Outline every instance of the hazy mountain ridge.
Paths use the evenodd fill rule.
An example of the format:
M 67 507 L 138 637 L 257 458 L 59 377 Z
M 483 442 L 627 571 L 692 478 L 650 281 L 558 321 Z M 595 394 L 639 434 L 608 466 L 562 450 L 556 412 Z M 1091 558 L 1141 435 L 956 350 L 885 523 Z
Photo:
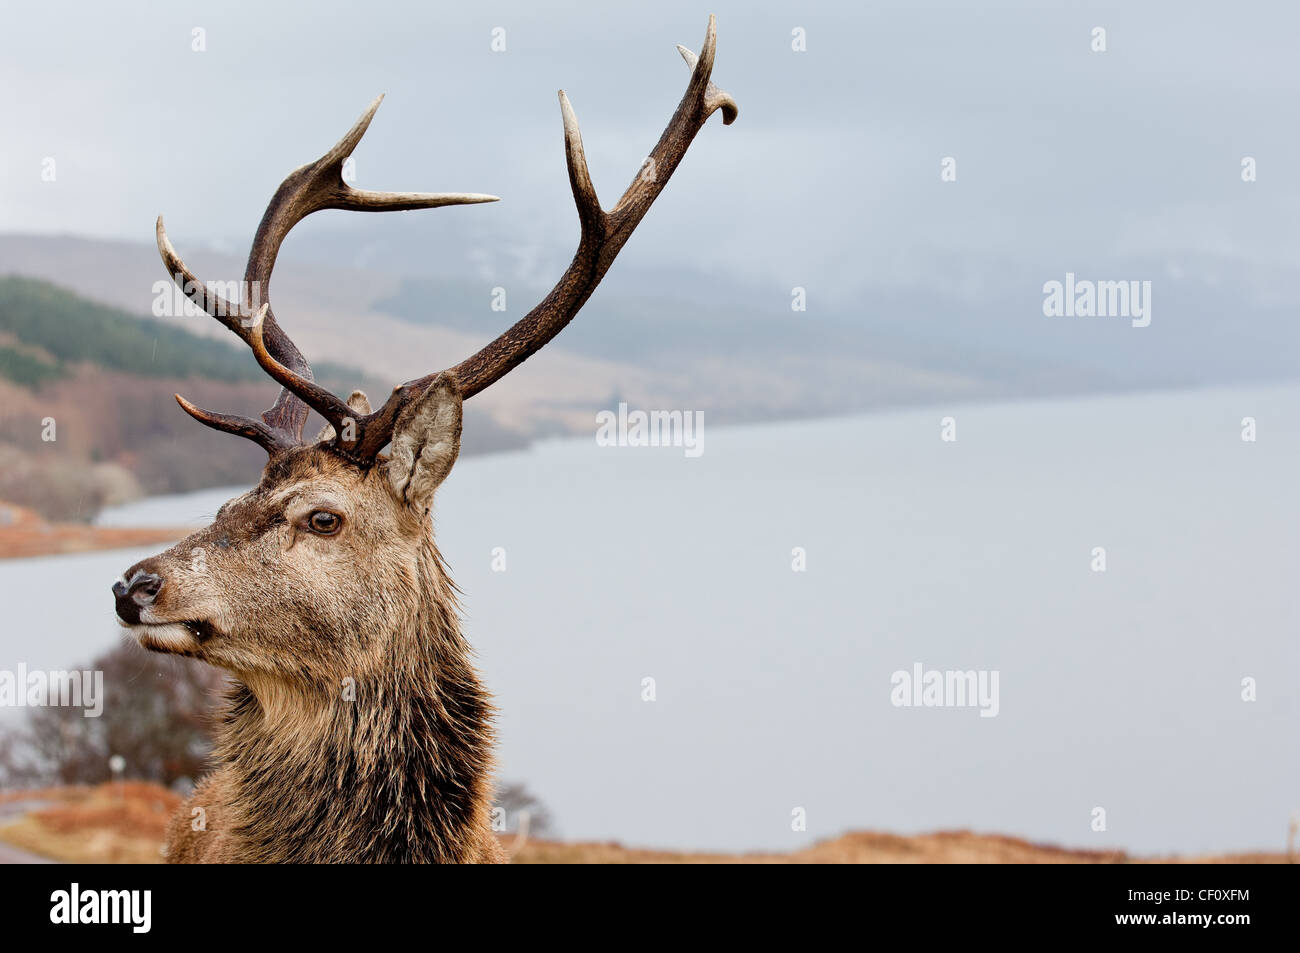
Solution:
M 1050 318 L 1043 315 L 1040 266 L 1030 262 L 974 262 L 934 253 L 945 280 L 920 285 L 902 269 L 892 282 L 882 277 L 880 263 L 866 263 L 848 287 L 807 287 L 807 310 L 793 310 L 788 278 L 778 275 L 746 277 L 618 262 L 577 319 L 544 352 L 474 399 L 471 409 L 505 431 L 525 436 L 593 431 L 595 413 L 623 400 L 636 407 L 702 410 L 714 425 L 777 418 L 802 418 L 901 406 L 1237 383 L 1291 377 L 1300 362 L 1300 336 L 1287 317 L 1285 302 L 1258 293 L 1260 273 L 1235 275 L 1224 262 L 1139 262 L 1097 256 L 1077 263 L 1080 277 L 1156 275 L 1153 321 L 1139 329 L 1124 317 Z M 551 246 L 515 247 L 478 224 L 465 241 L 419 228 L 417 217 L 398 216 L 380 223 L 351 218 L 347 228 L 310 226 L 292 242 L 277 271 L 272 292 L 281 321 L 313 363 L 356 366 L 377 392 L 470 355 L 539 301 L 563 268 L 559 237 Z M 183 314 L 184 301 L 167 279 L 153 245 L 62 236 L 0 235 L 0 273 L 26 274 L 64 283 L 135 316 L 155 315 L 204 337 L 228 338 L 228 332 L 203 315 Z M 192 269 L 208 281 L 230 281 L 243 273 L 240 258 L 202 247 L 180 247 Z
M 946 332 L 922 318 L 909 322 L 890 301 L 872 302 L 857 312 L 828 306 L 815 288 L 807 312 L 791 309 L 791 291 L 770 280 L 757 282 L 697 272 L 665 274 L 619 262 L 563 336 L 506 380 L 475 398 L 475 405 L 508 428 L 528 434 L 587 431 L 596 412 L 621 399 L 643 406 L 703 410 L 717 423 L 825 415 L 897 405 L 1088 391 L 1127 385 L 1080 362 L 1007 357 L 996 340 L 982 348 L 945 340 Z M 513 266 L 495 260 L 475 266 L 481 241 L 444 255 L 446 239 L 430 240 L 419 277 L 347 267 L 352 260 L 378 260 L 387 268 L 415 268 L 421 251 L 408 248 L 397 258 L 364 254 L 373 226 L 359 223 L 350 248 L 338 232 L 309 232 L 278 267 L 272 294 L 279 318 L 311 360 L 354 364 L 390 385 L 462 359 L 505 329 L 542 298 L 563 267 L 538 268 L 557 254 L 515 252 Z M 135 315 L 176 308 L 177 294 L 169 285 L 151 245 L 58 236 L 0 235 L 0 272 L 33 275 L 59 284 L 75 274 L 78 288 Z M 206 249 L 181 247 L 191 268 L 207 281 L 230 281 L 243 273 L 240 258 Z M 163 317 L 206 337 L 228 333 L 208 318 L 181 315 Z M 942 315 L 941 303 L 916 303 Z M 323 264 L 301 265 L 304 255 Z

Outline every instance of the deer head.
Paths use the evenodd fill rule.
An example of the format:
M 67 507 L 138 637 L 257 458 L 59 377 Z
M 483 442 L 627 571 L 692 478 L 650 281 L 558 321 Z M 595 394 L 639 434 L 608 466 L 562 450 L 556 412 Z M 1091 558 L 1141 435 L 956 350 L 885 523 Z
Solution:
M 206 426 L 256 441 L 270 456 L 257 487 L 223 505 L 212 525 L 159 554 L 132 565 L 113 587 L 118 617 L 146 649 L 196 657 L 226 668 L 250 685 L 332 684 L 339 678 L 382 671 L 407 653 L 395 651 L 393 640 L 435 614 L 449 632 L 455 629 L 454 590 L 433 545 L 429 524 L 433 494 L 457 459 L 462 422 L 462 402 L 487 388 L 548 343 L 583 306 L 672 174 L 707 118 L 720 108 L 728 125 L 737 117 L 737 104 L 710 82 L 715 50 L 715 22 L 711 16 L 701 55 L 678 47 L 692 73 L 686 92 L 646 163 L 612 210 L 603 210 L 591 183 L 575 113 L 563 91 L 559 93 L 567 168 L 582 232 L 574 258 L 549 295 L 490 344 L 453 367 L 402 384 L 374 411 L 360 391 L 343 400 L 315 383 L 310 366 L 276 321 L 269 298 L 269 280 L 282 242 L 296 223 L 320 208 L 375 212 L 495 202 L 495 196 L 470 193 L 386 193 L 357 190 L 342 180 L 342 165 L 360 141 L 383 98 L 377 99 L 332 150 L 287 176 L 269 203 L 250 249 L 241 300 L 232 301 L 209 290 L 182 262 L 158 218 L 157 241 L 164 263 L 190 299 L 245 342 L 264 371 L 283 387 L 275 402 L 258 420 L 202 410 L 177 395 L 181 408 Z M 328 423 L 315 442 L 301 440 L 310 408 Z

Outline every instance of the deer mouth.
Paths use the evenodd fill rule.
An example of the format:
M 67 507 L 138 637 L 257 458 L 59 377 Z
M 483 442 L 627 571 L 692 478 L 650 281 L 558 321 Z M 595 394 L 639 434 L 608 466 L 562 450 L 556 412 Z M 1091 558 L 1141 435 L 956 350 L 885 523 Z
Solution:
M 120 623 L 130 630 L 140 645 L 149 651 L 177 654 L 190 654 L 218 633 L 214 625 L 206 620 L 185 620 L 176 622 L 158 623 Z

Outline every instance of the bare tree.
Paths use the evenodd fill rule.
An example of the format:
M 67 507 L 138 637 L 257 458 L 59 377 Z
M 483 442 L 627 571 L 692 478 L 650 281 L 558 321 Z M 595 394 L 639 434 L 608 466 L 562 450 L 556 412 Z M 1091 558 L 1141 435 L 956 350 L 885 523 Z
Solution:
M 105 699 L 100 717 L 88 718 L 80 707 L 44 707 L 31 709 L 24 729 L 10 731 L 0 738 L 0 775 L 8 786 L 57 784 L 100 783 L 112 777 L 107 760 L 115 754 L 126 760 L 126 776 L 169 786 L 191 782 L 200 775 L 211 751 L 211 714 L 226 678 L 210 667 L 186 665 L 174 658 L 144 652 L 132 644 L 124 643 L 83 667 L 103 673 Z
M 556 834 L 553 818 L 549 810 L 540 799 L 529 791 L 523 783 L 517 782 L 498 786 L 494 807 L 504 810 L 505 831 L 518 833 L 523 826 L 532 837 L 550 837 Z

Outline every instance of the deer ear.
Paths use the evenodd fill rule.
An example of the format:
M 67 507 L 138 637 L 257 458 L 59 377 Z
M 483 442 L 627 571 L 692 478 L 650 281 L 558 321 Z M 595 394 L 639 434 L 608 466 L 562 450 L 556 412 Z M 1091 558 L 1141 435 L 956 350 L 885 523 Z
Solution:
M 462 429 L 462 400 L 458 383 L 452 374 L 444 372 L 437 376 L 421 396 L 403 410 L 396 423 L 386 470 L 391 488 L 398 499 L 422 511 L 428 508 L 435 490 L 447 476 L 458 456 Z
M 372 412 L 370 403 L 366 394 L 360 390 L 353 390 L 347 401 L 348 407 L 359 417 L 367 416 Z M 335 436 L 335 430 L 333 426 L 327 423 L 318 434 L 316 442 L 332 441 Z

